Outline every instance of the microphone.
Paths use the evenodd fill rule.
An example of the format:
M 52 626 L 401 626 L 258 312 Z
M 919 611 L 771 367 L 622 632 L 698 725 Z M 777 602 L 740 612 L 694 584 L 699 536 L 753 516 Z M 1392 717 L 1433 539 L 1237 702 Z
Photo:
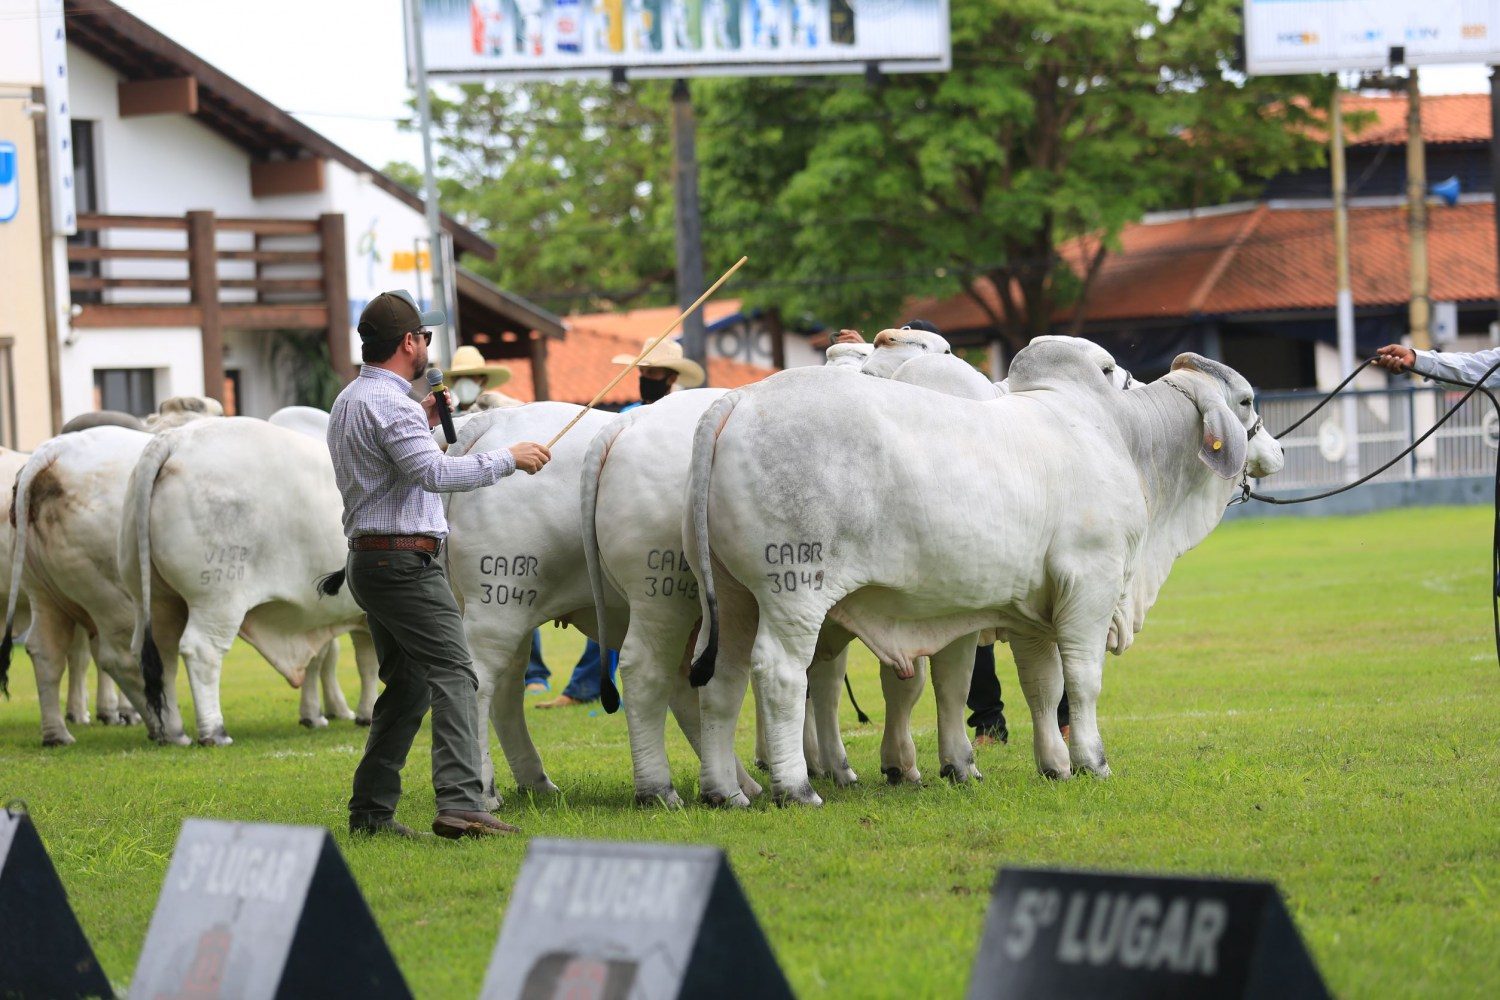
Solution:
M 427 381 L 434 395 L 436 406 L 444 433 L 445 438 L 450 445 L 456 442 L 456 433 L 450 408 L 445 394 L 448 389 L 444 384 L 442 371 L 436 367 L 431 367 L 426 374 Z

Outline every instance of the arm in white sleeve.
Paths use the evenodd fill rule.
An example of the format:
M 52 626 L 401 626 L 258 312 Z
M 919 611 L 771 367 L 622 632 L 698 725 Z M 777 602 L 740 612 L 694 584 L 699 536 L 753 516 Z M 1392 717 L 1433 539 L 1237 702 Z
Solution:
M 1434 375 L 1467 384 L 1474 384 L 1491 368 L 1500 362 L 1500 347 L 1472 353 L 1448 353 L 1420 350 L 1415 351 L 1415 361 L 1412 367 L 1417 373 L 1430 376 Z M 1485 384 L 1490 387 L 1500 386 L 1500 370 L 1489 377 Z
M 506 450 L 458 456 L 445 455 L 438 447 L 426 425 L 423 412 L 418 408 L 402 407 L 399 414 L 381 430 L 381 445 L 404 478 L 430 492 L 440 493 L 463 492 L 490 485 L 515 471 L 514 457 Z

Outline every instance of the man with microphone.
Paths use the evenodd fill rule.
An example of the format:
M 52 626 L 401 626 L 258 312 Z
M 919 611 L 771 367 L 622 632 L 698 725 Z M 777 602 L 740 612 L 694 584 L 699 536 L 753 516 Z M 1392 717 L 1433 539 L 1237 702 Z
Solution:
M 327 438 L 344 507 L 344 529 L 349 541 L 347 579 L 352 595 L 367 615 L 384 689 L 376 703 L 364 754 L 355 772 L 350 807 L 350 833 L 418 835 L 394 819 L 401 792 L 400 772 L 428 707 L 432 710 L 432 773 L 437 809 L 432 832 L 451 839 L 519 831 L 497 820 L 483 808 L 476 679 L 457 608 L 438 553 L 449 530 L 439 493 L 468 491 L 490 485 L 519 468 L 534 475 L 551 458 L 545 446 L 525 441 L 503 450 L 462 456 L 444 455 L 430 434 L 449 409 L 446 393 L 416 402 L 408 393 L 428 367 L 429 327 L 445 322 L 442 311 L 421 312 L 407 291 L 392 291 L 375 296 L 362 312 L 358 325 L 364 365 L 333 405 Z

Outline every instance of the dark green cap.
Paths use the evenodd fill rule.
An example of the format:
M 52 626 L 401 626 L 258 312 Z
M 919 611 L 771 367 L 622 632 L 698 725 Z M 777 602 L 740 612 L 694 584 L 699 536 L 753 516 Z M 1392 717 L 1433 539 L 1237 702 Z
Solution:
M 379 294 L 369 302 L 361 313 L 357 329 L 362 341 L 381 341 L 392 340 L 425 327 L 440 326 L 445 322 L 445 314 L 440 310 L 420 311 L 411 294 L 404 290 L 396 290 Z

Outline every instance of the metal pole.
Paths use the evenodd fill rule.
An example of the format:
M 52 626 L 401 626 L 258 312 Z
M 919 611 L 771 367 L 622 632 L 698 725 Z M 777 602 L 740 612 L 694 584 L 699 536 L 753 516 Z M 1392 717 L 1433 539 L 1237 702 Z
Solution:
M 442 257 L 443 240 L 432 147 L 432 120 L 422 37 L 421 0 L 406 0 L 408 15 L 407 28 L 417 100 L 423 151 L 425 208 L 429 237 L 429 269 L 433 305 L 444 310 L 449 321 L 434 337 L 443 347 L 446 360 L 451 360 L 457 348 L 457 327 L 447 292 Z
M 672 93 L 673 184 L 675 205 L 676 285 L 679 307 L 685 309 L 697 296 L 703 285 L 703 262 L 696 148 L 696 122 L 687 81 L 679 79 L 674 82 Z M 682 345 L 685 356 L 706 367 L 706 326 L 702 312 L 694 310 L 683 323 Z
M 1408 90 L 1407 192 L 1409 217 L 1410 275 L 1409 331 L 1412 348 L 1422 350 L 1430 349 L 1430 307 L 1427 236 L 1428 224 L 1426 197 L 1425 153 L 1422 133 L 1419 76 L 1417 66 L 1409 68 Z
M 1497 259 L 1500 259 L 1500 66 L 1491 67 L 1490 81 L 1491 93 L 1491 118 L 1492 134 L 1490 146 L 1490 154 L 1492 191 L 1496 194 L 1493 210 L 1495 215 Z M 1500 287 L 1497 287 L 1497 315 L 1500 315 Z
M 1336 264 L 1336 323 L 1340 373 L 1354 370 L 1356 348 L 1353 304 L 1349 265 L 1348 223 L 1345 147 L 1341 102 L 1342 86 L 1335 76 L 1335 87 L 1331 98 L 1330 131 L 1331 152 L 1330 156 L 1334 213 L 1334 233 Z M 1345 466 L 1351 480 L 1359 477 L 1358 398 L 1347 393 L 1341 402 L 1343 423 L 1346 439 Z

